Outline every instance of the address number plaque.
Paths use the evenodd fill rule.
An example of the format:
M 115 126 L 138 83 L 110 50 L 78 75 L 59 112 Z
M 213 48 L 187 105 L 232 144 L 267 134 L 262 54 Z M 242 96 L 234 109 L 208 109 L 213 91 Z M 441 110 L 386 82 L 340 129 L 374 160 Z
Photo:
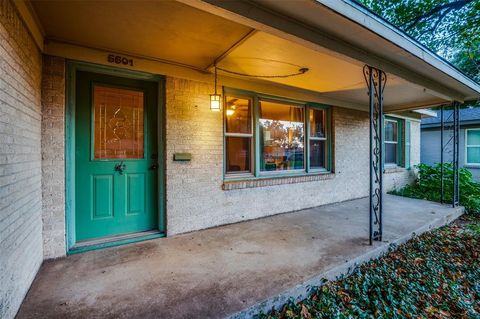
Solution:
M 132 66 L 134 65 L 133 59 L 127 58 L 128 57 L 113 54 L 109 54 L 107 57 L 107 61 L 110 63 L 114 64 L 118 64 Z

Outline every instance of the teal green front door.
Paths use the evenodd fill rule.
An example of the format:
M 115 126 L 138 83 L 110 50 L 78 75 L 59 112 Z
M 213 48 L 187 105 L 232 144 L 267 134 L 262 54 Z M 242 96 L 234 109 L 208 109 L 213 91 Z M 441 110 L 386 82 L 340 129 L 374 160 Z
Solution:
M 78 71 L 76 80 L 75 135 L 75 236 L 77 242 L 111 236 L 158 229 L 158 177 L 159 171 L 157 101 L 158 83 Z

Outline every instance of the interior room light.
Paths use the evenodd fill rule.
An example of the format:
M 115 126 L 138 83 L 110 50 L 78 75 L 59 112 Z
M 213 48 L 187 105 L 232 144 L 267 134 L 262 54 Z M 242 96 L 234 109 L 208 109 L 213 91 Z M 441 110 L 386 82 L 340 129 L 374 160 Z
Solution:
M 235 113 L 235 109 L 236 109 L 235 105 L 231 104 L 233 105 L 231 105 L 227 108 L 226 113 L 227 116 L 231 116 Z

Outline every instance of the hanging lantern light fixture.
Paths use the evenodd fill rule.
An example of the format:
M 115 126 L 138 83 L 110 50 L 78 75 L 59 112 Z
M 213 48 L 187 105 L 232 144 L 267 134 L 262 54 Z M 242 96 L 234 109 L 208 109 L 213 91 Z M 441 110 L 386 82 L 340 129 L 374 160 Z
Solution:
M 214 68 L 215 66 L 214 77 L 214 83 L 215 87 L 214 90 L 214 94 L 210 94 L 210 107 L 211 111 L 218 112 L 220 111 L 221 101 L 221 95 L 219 94 L 217 94 L 217 68 L 215 63 Z

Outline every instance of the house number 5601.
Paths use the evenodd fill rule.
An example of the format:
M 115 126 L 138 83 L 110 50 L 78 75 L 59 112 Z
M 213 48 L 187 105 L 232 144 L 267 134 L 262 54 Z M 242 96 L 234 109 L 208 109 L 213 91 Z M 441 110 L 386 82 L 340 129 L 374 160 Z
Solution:
M 110 53 L 107 57 L 107 61 L 110 63 L 126 65 L 133 66 L 133 59 L 129 59 L 129 58 L 117 55 L 111 54 Z

